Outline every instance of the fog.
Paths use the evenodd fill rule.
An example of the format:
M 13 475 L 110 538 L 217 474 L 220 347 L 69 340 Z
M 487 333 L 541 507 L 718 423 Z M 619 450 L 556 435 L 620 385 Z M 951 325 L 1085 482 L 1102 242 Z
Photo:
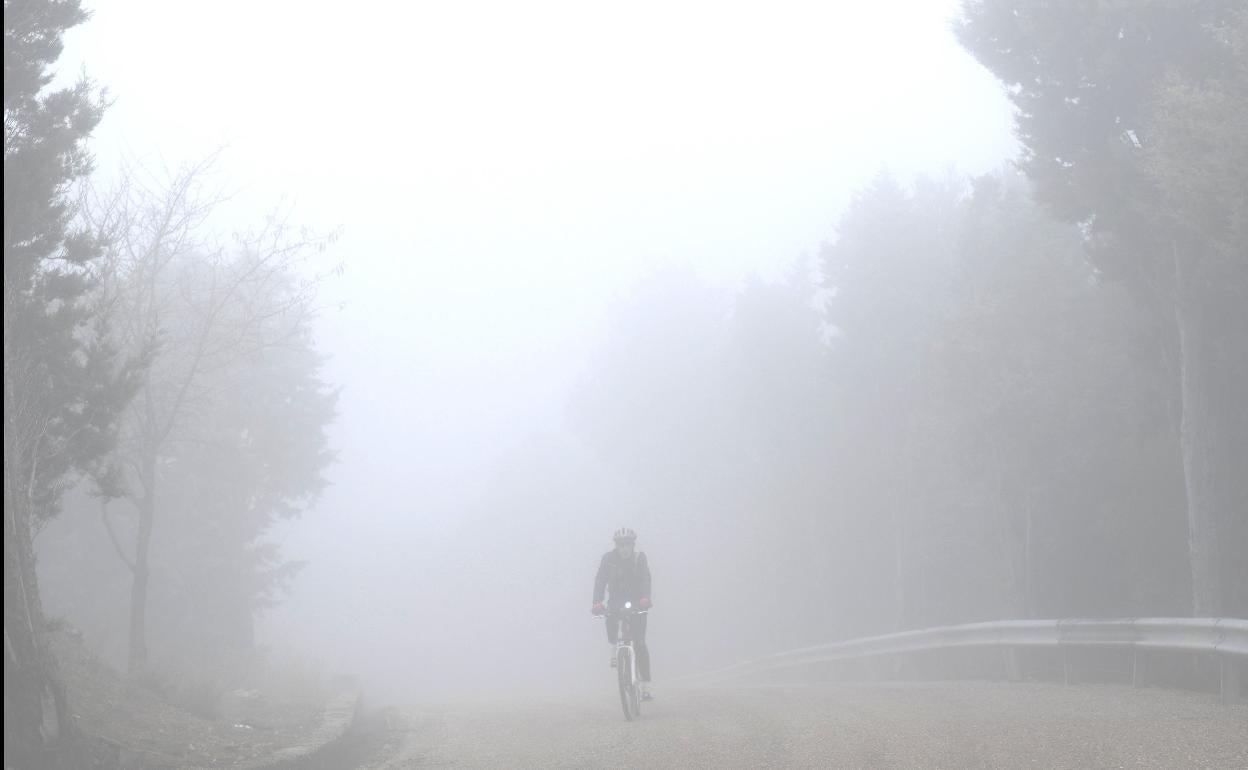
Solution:
M 655 580 L 649 635 L 657 684 L 766 653 L 853 636 L 1003 617 L 1189 613 L 1183 474 L 1160 314 L 1083 257 L 1079 228 L 1043 212 L 1013 161 L 1021 155 L 1008 88 L 955 39 L 953 0 L 729 7 L 721 3 L 177 4 L 139 1 L 90 4 L 91 20 L 67 33 L 61 81 L 85 71 L 113 99 L 90 143 L 99 190 L 135 173 L 156 182 L 215 153 L 204 185 L 229 192 L 195 230 L 206 242 L 258 226 L 272 210 L 332 241 L 297 268 L 316 285 L 309 343 L 324 359 L 316 377 L 338 397 L 325 433 L 327 485 L 297 515 L 278 519 L 257 538 L 301 566 L 272 606 L 255 610 L 255 645 L 272 661 L 297 661 L 324 674 L 353 673 L 379 704 L 610 693 L 604 628 L 589 615 L 594 572 L 617 527 L 636 528 Z M 45 602 L 115 663 L 124 667 L 129 588 L 95 508 L 78 493 L 40 537 Z M 58 541 L 106 553 L 97 560 L 57 555 Z M 152 610 L 152 658 L 161 659 L 162 613 Z M 1010 251 L 1014 272 L 997 266 L 986 243 Z

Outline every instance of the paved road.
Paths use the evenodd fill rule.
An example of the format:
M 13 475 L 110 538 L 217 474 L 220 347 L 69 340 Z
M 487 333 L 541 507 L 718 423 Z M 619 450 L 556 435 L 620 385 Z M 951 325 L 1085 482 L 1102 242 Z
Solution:
M 390 712 L 385 735 L 364 767 L 388 770 L 432 767 L 809 768 L 1187 768 L 1248 769 L 1248 705 L 1224 706 L 1208 695 L 1115 687 L 979 683 L 949 683 L 713 688 L 663 692 L 636 723 L 627 723 L 608 692 L 600 699 L 534 703 L 523 706 L 462 706 L 435 710 L 405 709 Z

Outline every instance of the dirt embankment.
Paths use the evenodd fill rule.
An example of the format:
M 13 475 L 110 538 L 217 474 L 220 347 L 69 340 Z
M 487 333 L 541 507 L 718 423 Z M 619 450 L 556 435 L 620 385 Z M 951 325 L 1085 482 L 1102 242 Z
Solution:
M 95 656 L 72 630 L 59 630 L 51 635 L 51 645 L 67 687 L 76 724 L 91 746 L 96 769 L 155 770 L 169 768 L 238 768 L 262 766 L 267 758 L 302 747 L 323 738 L 323 723 L 328 692 L 316 697 L 291 698 L 255 690 L 229 692 L 214 703 L 217 717 L 209 719 L 195 714 L 160 694 L 156 687 L 133 683 Z

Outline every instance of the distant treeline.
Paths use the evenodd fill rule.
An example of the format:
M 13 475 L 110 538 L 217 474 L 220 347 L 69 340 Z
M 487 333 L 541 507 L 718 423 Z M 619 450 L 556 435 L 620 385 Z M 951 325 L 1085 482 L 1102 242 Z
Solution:
M 1015 105 L 1024 152 L 1017 169 L 972 180 L 920 180 L 910 189 L 884 176 L 860 192 L 815 265 L 801 265 L 780 285 L 757 282 L 729 303 L 687 273 L 659 274 L 616 312 L 612 334 L 581 390 L 574 421 L 599 454 L 620 465 L 648 504 L 674 518 L 699 548 L 719 555 L 703 621 L 718 625 L 744 602 L 759 646 L 968 621 L 1017 617 L 1186 614 L 1248 617 L 1248 188 L 1248 12 L 1241 3 L 1052 3 L 1000 0 L 967 3 L 956 30 L 965 47 L 1001 79 Z
M 658 274 L 615 311 L 612 332 L 579 392 L 573 423 L 604 459 L 623 468 L 646 503 L 677 519 L 684 543 L 720 555 L 706 567 L 717 576 L 705 597 L 708 623 L 746 609 L 777 643 L 790 644 L 956 622 L 1023 617 L 1187 615 L 1192 607 L 1178 396 L 1171 366 L 1176 342 L 1163 310 L 1099 275 L 1085 260 L 1080 230 L 1048 217 L 1022 176 L 1007 170 L 966 183 L 920 179 L 911 191 L 884 175 L 858 195 L 817 264 L 799 263 L 784 282 L 754 281 L 734 298 L 726 298 L 686 271 Z

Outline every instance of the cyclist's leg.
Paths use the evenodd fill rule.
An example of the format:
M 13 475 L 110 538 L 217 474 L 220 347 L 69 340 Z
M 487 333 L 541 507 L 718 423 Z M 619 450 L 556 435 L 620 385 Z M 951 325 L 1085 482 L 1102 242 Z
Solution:
M 650 682 L 650 657 L 648 647 L 645 639 L 646 635 L 647 615 L 636 615 L 632 620 L 631 629 L 637 661 L 639 679 L 643 682 Z
M 609 616 L 604 619 L 610 651 L 610 666 L 614 669 L 617 665 L 616 651 L 615 647 L 618 639 L 619 623 L 619 618 Z

